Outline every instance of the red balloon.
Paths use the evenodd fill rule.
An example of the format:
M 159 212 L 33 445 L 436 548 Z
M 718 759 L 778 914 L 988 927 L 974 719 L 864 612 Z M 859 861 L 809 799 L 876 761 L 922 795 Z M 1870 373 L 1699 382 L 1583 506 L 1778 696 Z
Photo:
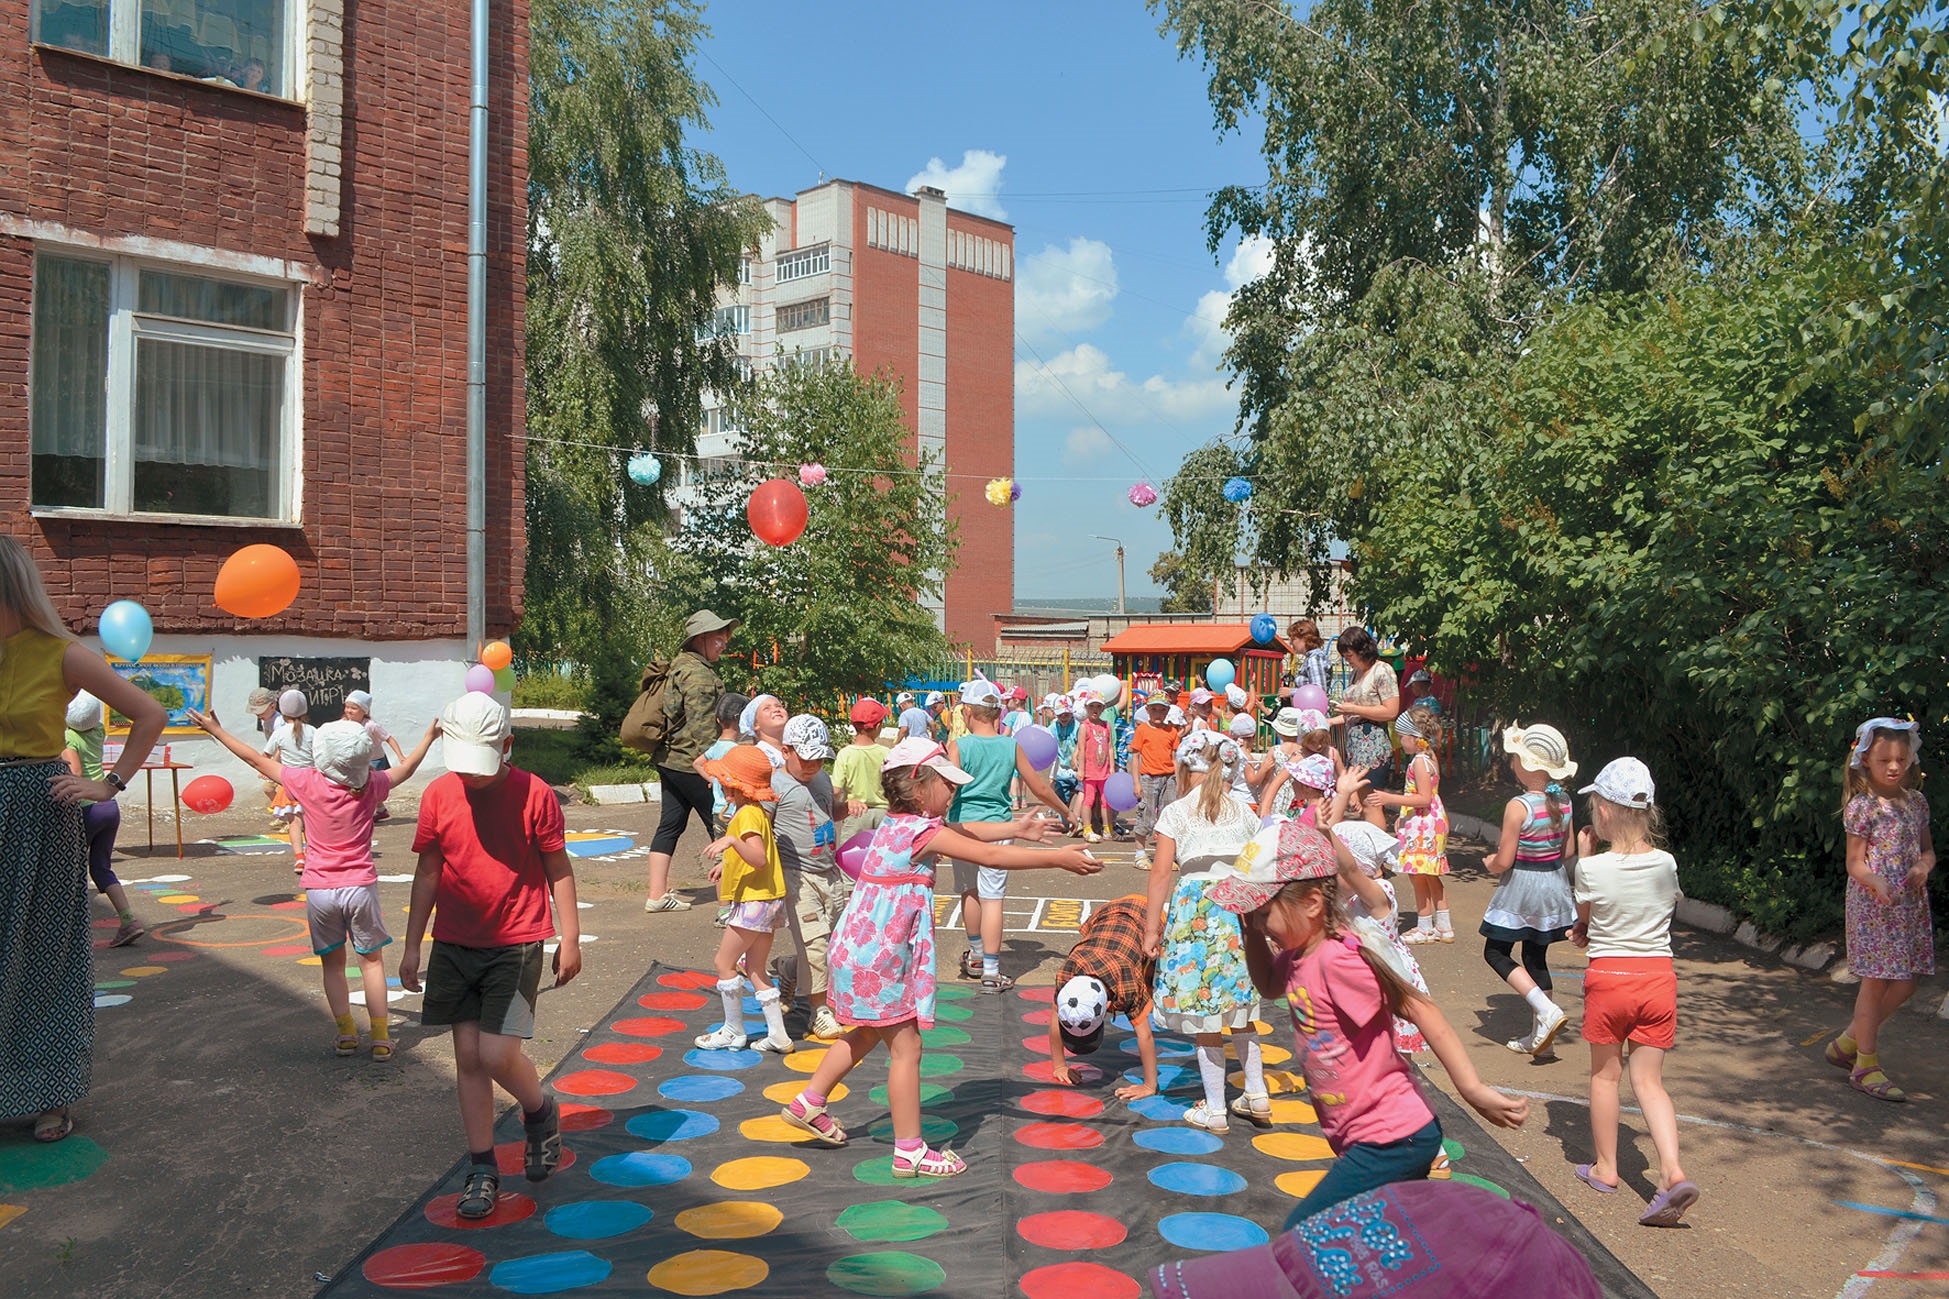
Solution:
M 809 514 L 806 498 L 797 484 L 781 477 L 763 483 L 754 490 L 747 504 L 747 518 L 753 534 L 768 544 L 781 547 L 791 544 L 803 533 L 807 525 Z
M 206 775 L 192 780 L 181 792 L 182 802 L 194 812 L 208 814 L 221 812 L 230 806 L 234 797 L 234 790 L 229 781 L 217 775 Z

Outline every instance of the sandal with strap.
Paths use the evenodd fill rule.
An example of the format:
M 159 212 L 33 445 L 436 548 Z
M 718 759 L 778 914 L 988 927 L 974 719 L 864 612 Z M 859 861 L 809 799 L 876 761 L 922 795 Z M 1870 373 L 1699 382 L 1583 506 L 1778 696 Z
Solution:
M 68 1107 L 62 1106 L 45 1111 L 37 1117 L 33 1130 L 34 1140 L 44 1144 L 58 1142 L 71 1133 L 74 1127 L 74 1120 Z
M 950 1149 L 936 1150 L 928 1146 L 917 1156 L 909 1156 L 896 1151 L 892 1161 L 892 1175 L 898 1179 L 928 1178 L 933 1179 L 952 1177 L 966 1171 L 966 1163 Z
M 848 1141 L 848 1134 L 830 1115 L 827 1106 L 810 1104 L 802 1094 L 781 1109 L 781 1116 L 787 1124 L 806 1132 L 823 1145 L 836 1148 L 845 1146 Z
M 1878 1099 L 1893 1102 L 1904 1102 L 1908 1099 L 1905 1092 L 1891 1081 L 1878 1065 L 1868 1069 L 1857 1068 L 1851 1071 L 1849 1081 L 1851 1088 Z
M 1823 1054 L 1826 1061 L 1836 1067 L 1852 1072 L 1856 1064 L 1856 1052 L 1846 1051 L 1840 1044 L 1840 1037 L 1838 1036 L 1828 1044 Z
M 455 1208 L 457 1216 L 471 1220 L 484 1219 L 493 1213 L 497 1204 L 500 1186 L 498 1170 L 489 1167 L 474 1165 L 468 1175 Z
M 1424 930 L 1417 927 L 1402 934 L 1401 939 L 1404 943 L 1412 945 L 1424 945 L 1441 941 L 1435 930 Z
M 348 1057 L 356 1053 L 360 1039 L 356 1033 L 336 1035 L 334 1049 L 335 1055 L 342 1057 Z
M 371 1042 L 371 1056 L 373 1061 L 377 1063 L 389 1062 L 393 1058 L 394 1050 L 394 1045 L 390 1039 L 379 1039 Z

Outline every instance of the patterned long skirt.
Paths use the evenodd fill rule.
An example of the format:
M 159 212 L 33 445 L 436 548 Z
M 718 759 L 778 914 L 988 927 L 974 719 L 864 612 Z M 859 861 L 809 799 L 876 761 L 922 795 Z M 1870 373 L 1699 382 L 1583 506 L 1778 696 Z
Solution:
M 86 852 L 81 808 L 55 804 L 49 792 L 49 779 L 67 769 L 57 761 L 44 764 L 0 765 L 0 1116 L 28 1115 L 79 1101 L 89 1091 L 94 1031 L 92 938 L 86 889 Z

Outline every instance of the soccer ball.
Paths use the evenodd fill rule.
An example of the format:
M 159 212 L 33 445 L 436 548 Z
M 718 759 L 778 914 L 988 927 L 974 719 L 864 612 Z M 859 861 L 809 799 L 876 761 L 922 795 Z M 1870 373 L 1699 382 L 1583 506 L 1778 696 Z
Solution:
M 1086 1036 L 1096 1031 L 1107 1017 L 1108 1005 L 1107 988 L 1094 977 L 1078 976 L 1066 982 L 1057 994 L 1055 1009 L 1061 1027 L 1078 1036 Z

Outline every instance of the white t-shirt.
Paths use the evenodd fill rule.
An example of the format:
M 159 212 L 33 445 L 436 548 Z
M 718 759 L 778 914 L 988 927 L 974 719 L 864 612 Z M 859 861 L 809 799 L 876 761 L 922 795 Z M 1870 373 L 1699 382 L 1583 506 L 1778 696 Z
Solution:
M 1574 896 L 1578 905 L 1591 904 L 1588 953 L 1592 957 L 1671 957 L 1670 929 L 1676 902 L 1680 895 L 1675 859 L 1664 850 L 1632 854 L 1608 852 L 1578 859 L 1575 868 Z
M 1259 819 L 1255 813 L 1230 796 L 1221 801 L 1217 823 L 1205 821 L 1199 811 L 1202 787 L 1169 804 L 1160 811 L 1155 827 L 1157 836 L 1171 839 L 1174 847 L 1174 860 L 1182 873 L 1188 875 L 1231 863 L 1259 829 Z
M 282 719 L 261 751 L 266 755 L 275 755 L 283 766 L 298 768 L 310 768 L 314 766 L 312 751 L 312 728 L 308 723 L 304 727 L 301 736 L 294 735 L 294 729 L 288 719 Z

